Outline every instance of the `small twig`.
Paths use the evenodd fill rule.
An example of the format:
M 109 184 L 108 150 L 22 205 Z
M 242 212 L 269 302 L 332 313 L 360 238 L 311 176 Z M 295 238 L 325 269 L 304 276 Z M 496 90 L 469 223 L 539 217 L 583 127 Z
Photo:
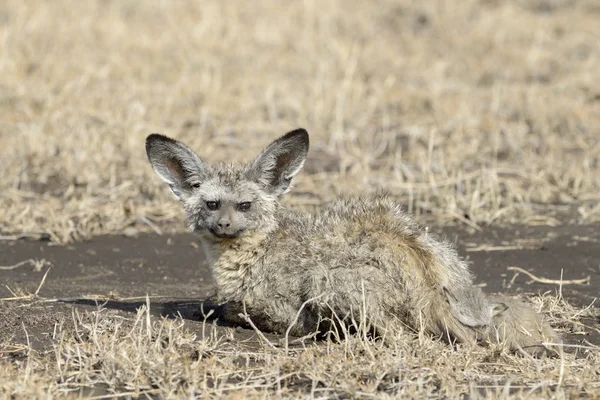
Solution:
M 563 296 L 562 292 L 563 286 L 563 276 L 564 272 L 563 268 L 561 268 L 560 281 L 558 293 L 558 297 L 559 301 L 563 300 Z
M 154 232 L 160 236 L 163 234 L 161 229 L 149 219 L 145 216 L 141 215 L 143 216 L 140 216 L 140 220 L 144 223 L 148 225 Z
M 580 322 L 579 321 L 575 321 L 569 320 L 569 322 L 573 324 L 595 332 L 600 333 L 600 329 L 594 327 Z M 586 335 L 589 333 L 585 332 L 580 332 L 578 333 L 574 333 L 572 334 L 582 335 Z
M 600 347 L 596 346 L 589 346 L 570 344 L 561 343 L 543 342 L 545 343 L 541 343 L 546 346 L 550 346 L 574 348 L 589 350 L 600 351 Z
M 47 276 L 52 267 L 49 267 L 45 273 L 38 287 L 33 296 L 37 296 L 46 279 Z
M 4 345 L 2 349 L 0 349 L 0 353 L 12 353 L 24 351 L 29 349 L 27 346 L 18 344 L 7 344 L 9 345 Z M 4 347 L 5 348 L 7 349 L 5 351 Z
M 149 340 L 151 340 L 152 336 L 151 326 L 150 307 L 150 299 L 148 295 L 146 293 L 146 321 L 147 335 Z
M 0 301 L 11 301 L 24 300 L 28 300 L 32 299 L 33 295 L 30 294 L 30 295 L 15 297 L 4 298 L 0 298 Z
M 22 327 L 24 331 L 26 338 L 28 352 L 27 353 L 27 359 L 25 371 L 25 377 L 23 381 L 27 382 L 29 377 L 31 373 L 31 363 L 30 365 L 31 359 L 31 350 L 32 352 L 31 345 L 29 335 L 23 321 L 21 321 Z
M 286 355 L 288 353 L 289 341 L 289 335 L 294 325 L 298 322 L 300 315 L 303 310 L 309 303 L 318 299 L 324 296 L 325 292 L 320 295 L 309 299 L 304 302 L 303 303 L 297 312 L 292 322 L 288 327 L 286 330 L 285 335 L 285 351 Z M 306 336 L 312 336 L 312 334 L 310 334 Z
M 522 246 L 495 246 L 483 245 L 481 246 L 473 247 L 464 249 L 468 252 L 488 252 L 497 251 L 518 250 L 522 250 L 527 249 Z
M 20 262 L 14 265 L 8 266 L 0 266 L 0 270 L 12 270 L 27 264 L 31 263 L 34 267 L 34 271 L 37 272 L 41 271 L 41 270 L 45 264 L 49 264 L 50 265 L 51 264 L 44 259 L 39 260 L 35 259 L 29 259 Z
M 47 271 L 45 273 L 38 287 L 34 293 L 23 296 L 18 296 L 6 298 L 0 298 L 0 301 L 7 301 L 26 300 L 30 300 L 38 297 L 38 294 L 46 279 L 48 274 L 52 267 L 49 267 Z M 10 292 L 14 294 L 12 291 Z
M 18 295 L 7 285 L 5 285 L 6 289 L 14 296 L 12 297 L 18 297 Z
M 562 280 L 557 280 L 540 277 L 538 277 L 527 271 L 519 267 L 511 266 L 506 269 L 519 272 L 524 274 L 530 277 L 534 281 L 539 283 L 548 284 L 556 284 L 560 285 L 571 284 L 589 284 L 591 277 L 588 275 L 585 279 Z
M 144 391 L 135 392 L 137 391 L 119 393 L 109 394 L 90 397 L 87 398 L 91 400 L 112 399 L 122 397 L 129 397 L 134 396 L 136 397 L 141 395 L 150 394 L 155 394 L 159 393 L 159 389 L 153 389 Z
M 589 305 L 575 313 L 572 317 L 577 317 L 581 315 L 585 312 L 590 310 L 594 307 L 594 303 L 595 303 L 597 299 L 595 299 L 597 298 L 593 299 Z
M 243 303 L 244 313 L 240 313 L 237 315 L 241 318 L 251 326 L 260 339 L 266 343 L 270 348 L 275 349 L 276 349 L 276 346 L 267 339 L 264 335 L 255 325 L 247 313 L 246 309 L 246 305 L 245 302 Z
M 12 270 L 27 264 L 30 263 L 35 263 L 35 260 L 33 259 L 27 259 L 29 260 L 25 260 L 13 265 L 9 266 L 0 266 L 0 270 Z

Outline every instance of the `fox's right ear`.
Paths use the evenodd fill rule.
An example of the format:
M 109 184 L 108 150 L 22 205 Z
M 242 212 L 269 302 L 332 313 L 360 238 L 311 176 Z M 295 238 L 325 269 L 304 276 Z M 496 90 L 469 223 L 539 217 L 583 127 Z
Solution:
M 250 178 L 260 183 L 263 187 L 279 196 L 289 191 L 289 187 L 293 178 L 301 169 L 306 159 L 309 147 L 309 135 L 305 129 L 297 129 L 288 133 L 271 143 L 250 166 L 249 172 Z
M 170 187 L 175 196 L 181 199 L 187 195 L 189 195 L 194 187 L 198 187 L 207 177 L 209 169 L 194 152 L 182 143 L 163 135 L 154 133 L 148 136 L 146 140 L 146 150 L 148 158 L 154 170 Z

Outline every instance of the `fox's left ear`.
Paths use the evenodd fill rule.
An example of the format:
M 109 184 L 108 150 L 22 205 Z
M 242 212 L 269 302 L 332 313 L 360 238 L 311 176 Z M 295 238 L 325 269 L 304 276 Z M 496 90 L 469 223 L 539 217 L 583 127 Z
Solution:
M 176 197 L 182 200 L 188 196 L 193 192 L 193 188 L 205 181 L 210 171 L 209 169 L 194 152 L 182 143 L 163 135 L 157 134 L 150 134 L 146 140 L 146 150 L 148 158 L 154 170 L 169 186 Z
M 279 196 L 289 191 L 289 187 L 293 178 L 301 169 L 305 162 L 309 147 L 309 135 L 305 129 L 296 129 L 276 140 L 269 145 L 250 166 L 248 172 L 250 178 L 258 182 L 267 189 Z

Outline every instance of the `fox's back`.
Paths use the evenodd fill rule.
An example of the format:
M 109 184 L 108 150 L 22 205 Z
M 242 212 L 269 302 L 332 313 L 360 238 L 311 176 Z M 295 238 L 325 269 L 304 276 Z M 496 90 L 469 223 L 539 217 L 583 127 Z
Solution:
M 317 268 L 334 269 L 343 266 L 347 268 L 359 268 L 369 265 L 393 274 L 399 273 L 407 278 L 426 279 L 437 286 L 460 285 L 471 284 L 471 276 L 465 263 L 461 261 L 455 251 L 445 242 L 437 240 L 417 226 L 403 210 L 400 204 L 394 197 L 384 194 L 343 198 L 329 203 L 313 214 L 307 214 L 285 210 L 278 211 L 278 229 L 272 240 L 272 247 L 274 254 L 280 252 L 281 261 L 290 260 L 293 265 L 311 269 Z
M 343 314 L 366 306 L 371 317 L 385 319 L 383 312 L 387 315 L 412 315 L 416 320 L 423 309 L 439 306 L 444 300 L 439 296 L 445 286 L 457 287 L 471 285 L 471 276 L 467 267 L 447 245 L 434 239 L 422 230 L 403 212 L 399 203 L 391 196 L 380 194 L 376 195 L 339 199 L 328 204 L 313 214 L 309 214 L 282 209 L 277 212 L 278 228 L 268 238 L 262 247 L 265 253 L 260 263 L 255 268 L 261 275 L 259 291 L 267 291 L 267 287 L 277 288 L 278 295 L 289 300 L 295 299 L 297 306 L 310 299 L 319 298 L 314 304 L 325 309 L 332 307 Z

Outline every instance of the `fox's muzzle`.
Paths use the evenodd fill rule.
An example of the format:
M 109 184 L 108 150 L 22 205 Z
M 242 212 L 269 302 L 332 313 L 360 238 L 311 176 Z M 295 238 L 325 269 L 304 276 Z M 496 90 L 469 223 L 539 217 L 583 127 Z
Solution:
M 210 229 L 212 234 L 219 238 L 234 238 L 238 237 L 242 230 L 237 222 L 235 212 L 232 207 L 223 207 L 219 212 L 216 219 L 216 223 Z

